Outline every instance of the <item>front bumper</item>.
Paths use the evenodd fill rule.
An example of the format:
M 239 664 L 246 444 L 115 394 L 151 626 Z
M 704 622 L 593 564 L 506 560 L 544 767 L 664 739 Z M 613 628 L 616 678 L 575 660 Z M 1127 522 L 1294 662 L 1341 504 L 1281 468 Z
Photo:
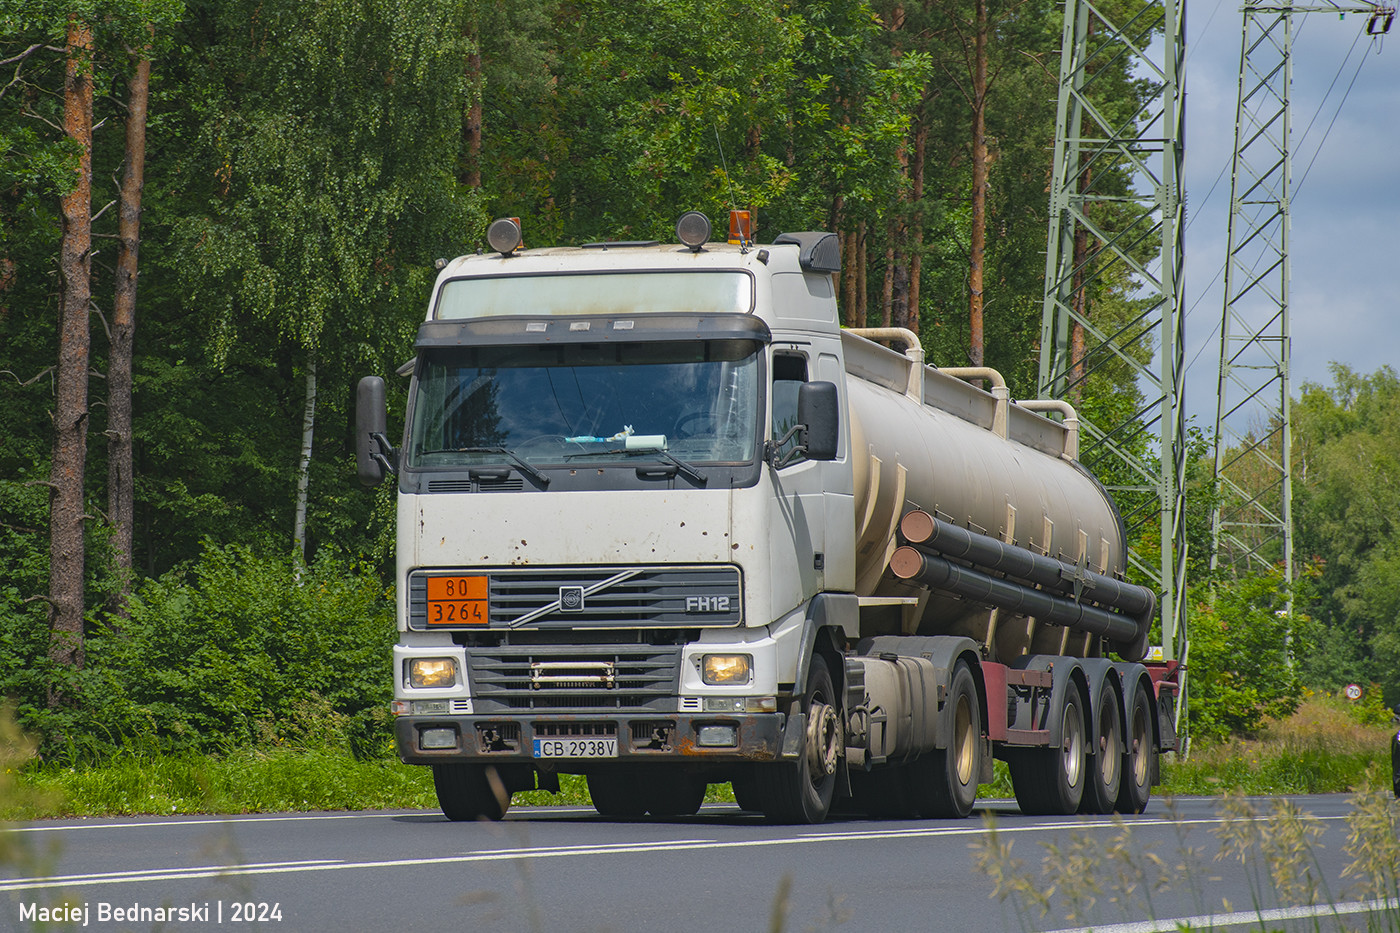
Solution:
M 394 720 L 399 757 L 408 764 L 481 763 L 537 763 L 567 773 L 623 761 L 751 762 L 772 761 L 781 757 L 786 716 L 782 713 L 665 713 L 638 711 L 629 713 L 528 714 L 520 715 L 401 715 Z M 589 738 L 616 738 L 617 758 L 535 758 L 535 739 Z M 702 727 L 733 727 L 733 745 L 700 745 Z M 706 729 L 707 742 L 728 731 Z M 439 747 L 449 735 L 442 730 L 452 730 L 453 747 Z M 425 732 L 430 736 L 429 748 L 424 745 Z

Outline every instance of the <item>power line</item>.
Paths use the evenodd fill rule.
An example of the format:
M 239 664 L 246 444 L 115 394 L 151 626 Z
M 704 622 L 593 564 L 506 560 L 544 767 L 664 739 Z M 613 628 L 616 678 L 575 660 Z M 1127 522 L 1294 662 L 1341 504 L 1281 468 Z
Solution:
M 1359 76 L 1360 71 L 1366 62 L 1366 57 L 1363 53 L 1352 78 L 1334 112 L 1322 139 L 1315 150 L 1306 168 L 1295 185 L 1294 196 L 1295 200 L 1325 144 Z M 1342 65 L 1323 99 L 1325 102 L 1341 73 L 1341 69 L 1345 68 L 1347 62 L 1359 42 L 1362 33 L 1358 33 Z M 1312 127 L 1311 121 L 1300 140 L 1300 144 Z M 1317 112 L 1321 113 L 1321 104 Z

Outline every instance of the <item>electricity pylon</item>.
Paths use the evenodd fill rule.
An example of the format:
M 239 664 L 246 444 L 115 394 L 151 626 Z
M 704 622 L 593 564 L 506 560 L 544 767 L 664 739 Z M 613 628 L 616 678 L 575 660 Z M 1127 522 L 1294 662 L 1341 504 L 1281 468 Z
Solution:
M 1102 424 L 1081 416 L 1081 460 L 1113 491 L 1128 532 L 1130 566 L 1159 592 L 1163 651 L 1166 658 L 1181 658 L 1185 650 L 1185 585 L 1183 359 L 1183 84 L 1185 0 L 1149 0 L 1117 20 L 1092 0 L 1065 0 L 1038 386 L 1042 395 L 1078 401 L 1084 382 L 1103 370 L 1128 375 L 1143 391 L 1142 403 Z M 1121 94 L 1099 93 L 1097 82 L 1127 71 L 1149 82 L 1136 110 L 1123 114 Z M 1117 295 L 1117 312 L 1096 315 L 1096 302 Z
M 1290 105 L 1293 64 L 1293 14 L 1312 12 L 1367 14 L 1366 32 L 1376 36 L 1388 31 L 1395 14 L 1395 7 L 1314 1 L 1306 2 L 1246 2 L 1244 10 L 1231 184 L 1213 470 L 1216 503 L 1212 511 L 1212 569 L 1224 565 L 1236 571 L 1281 567 L 1287 584 L 1293 581 L 1290 271 L 1289 239 L 1292 188 Z

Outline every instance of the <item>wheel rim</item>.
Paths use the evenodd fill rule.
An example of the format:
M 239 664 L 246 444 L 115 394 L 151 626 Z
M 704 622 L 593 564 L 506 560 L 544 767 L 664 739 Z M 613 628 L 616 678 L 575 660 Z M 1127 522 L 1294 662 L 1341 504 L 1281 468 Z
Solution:
M 1066 714 L 1063 729 L 1062 758 L 1062 770 L 1069 786 L 1073 787 L 1080 784 L 1084 753 L 1083 740 L 1083 726 L 1076 705 L 1070 704 L 1065 707 Z
M 1099 758 L 1101 780 L 1105 787 L 1113 785 L 1118 777 L 1119 762 L 1122 752 L 1118 729 L 1115 728 L 1116 718 L 1111 695 L 1106 701 L 1100 717 Z
M 966 785 L 972 780 L 974 763 L 976 755 L 976 732 L 973 727 L 971 705 L 966 696 L 960 696 L 955 712 L 954 733 L 954 763 L 956 775 L 959 784 Z
M 1148 734 L 1148 722 L 1146 709 L 1138 703 L 1135 707 L 1133 722 L 1131 757 L 1132 778 L 1136 786 L 1144 786 L 1148 783 L 1150 762 L 1149 752 L 1150 738 Z
M 828 704 L 814 700 L 808 715 L 807 737 L 808 762 L 813 783 L 817 785 L 835 772 L 839 750 L 837 716 L 834 708 Z

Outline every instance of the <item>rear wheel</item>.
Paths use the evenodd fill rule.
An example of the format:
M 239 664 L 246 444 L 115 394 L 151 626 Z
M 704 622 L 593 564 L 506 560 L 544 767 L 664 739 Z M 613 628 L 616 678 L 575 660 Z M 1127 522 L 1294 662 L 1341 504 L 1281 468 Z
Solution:
M 1017 803 L 1024 813 L 1069 815 L 1076 812 L 1084 792 L 1086 764 L 1085 731 L 1080 695 L 1076 687 L 1068 684 L 1061 699 L 1062 724 L 1060 744 L 1048 748 L 1023 750 L 1008 760 Z
M 1151 718 L 1152 706 L 1149 692 L 1139 688 L 1134 690 L 1132 704 L 1129 714 L 1124 756 L 1123 774 L 1117 801 L 1117 811 L 1121 813 L 1140 813 L 1144 811 L 1150 797 L 1152 779 L 1157 752 Z
M 432 765 L 434 784 L 440 807 L 447 818 L 453 821 L 485 820 L 494 821 L 502 819 L 510 804 L 511 796 L 495 767 L 469 764 Z
M 1116 807 L 1123 775 L 1123 751 L 1124 747 L 1122 717 L 1118 688 L 1106 681 L 1100 690 L 1092 748 L 1080 810 L 1085 813 L 1104 814 L 1112 813 Z
M 774 822 L 808 824 L 824 821 L 830 809 L 836 787 L 836 770 L 844 741 L 832 679 L 826 662 L 819 655 L 812 660 L 800 708 L 805 715 L 806 730 L 803 753 L 796 762 L 786 761 L 754 768 L 754 783 L 764 815 Z

